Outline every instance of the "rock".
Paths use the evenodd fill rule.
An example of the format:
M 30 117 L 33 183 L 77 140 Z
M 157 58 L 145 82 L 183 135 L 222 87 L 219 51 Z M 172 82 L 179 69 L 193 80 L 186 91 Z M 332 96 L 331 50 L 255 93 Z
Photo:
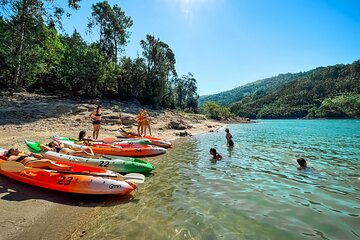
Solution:
M 186 127 L 183 122 L 180 120 L 179 122 L 171 121 L 170 121 L 168 125 L 168 129 L 180 130 L 184 130 L 187 129 L 187 125 Z
M 122 116 L 121 119 L 121 123 L 124 125 L 132 125 L 137 122 L 136 119 L 132 118 L 134 117 L 128 116 Z
M 192 136 L 192 134 L 187 132 L 188 131 L 182 131 L 184 132 L 179 132 L 175 134 L 182 137 L 191 136 Z
M 121 119 L 119 115 L 120 114 L 112 114 L 105 117 L 107 119 Z
M 102 119 L 102 122 L 105 124 L 110 124 L 112 125 L 117 124 L 121 125 L 122 123 L 123 122 L 119 119 Z

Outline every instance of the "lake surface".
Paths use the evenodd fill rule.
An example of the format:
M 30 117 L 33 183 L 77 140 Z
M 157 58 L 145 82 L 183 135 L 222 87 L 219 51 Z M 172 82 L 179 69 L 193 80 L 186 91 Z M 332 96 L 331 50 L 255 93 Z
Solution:
M 360 239 L 360 152 L 360 120 L 260 120 L 255 124 L 228 125 L 234 138 L 235 145 L 233 149 L 226 148 L 224 130 L 177 141 L 174 146 L 166 155 L 147 159 L 158 167 L 154 174 L 148 177 L 146 182 L 140 186 L 132 201 L 100 210 L 95 224 L 86 232 L 84 237 L 92 239 Z M 210 147 L 214 147 L 224 156 L 223 160 L 213 163 L 209 154 Z M 313 169 L 304 171 L 298 170 L 296 160 L 302 156 Z

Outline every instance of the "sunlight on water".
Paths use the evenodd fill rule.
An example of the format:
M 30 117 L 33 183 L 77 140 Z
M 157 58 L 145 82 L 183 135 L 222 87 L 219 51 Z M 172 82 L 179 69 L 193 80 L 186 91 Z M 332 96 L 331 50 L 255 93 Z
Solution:
M 360 169 L 360 120 L 277 120 L 275 121 L 261 121 L 255 124 L 229 125 L 230 130 L 234 137 L 235 145 L 233 149 L 226 148 L 224 132 L 206 134 L 188 139 L 182 139 L 176 142 L 174 147 L 166 155 L 147 159 L 156 165 L 156 170 L 139 189 L 132 202 L 107 208 L 96 220 L 97 224 L 87 231 L 86 238 L 99 239 L 261 239 L 360 239 L 360 233 Z M 215 147 L 225 158 L 215 163 L 210 162 L 209 147 Z M 313 169 L 302 171 L 297 170 L 296 158 L 304 157 Z

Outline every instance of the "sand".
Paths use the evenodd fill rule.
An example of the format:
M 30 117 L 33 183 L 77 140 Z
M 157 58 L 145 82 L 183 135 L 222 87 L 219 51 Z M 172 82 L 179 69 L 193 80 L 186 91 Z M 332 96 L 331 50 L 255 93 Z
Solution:
M 118 129 L 122 127 L 131 131 L 137 131 L 137 127 L 132 122 L 140 108 L 144 108 L 150 113 L 151 121 L 152 135 L 171 141 L 183 134 L 187 137 L 193 135 L 213 131 L 223 127 L 225 123 L 208 119 L 204 115 L 190 114 L 167 110 L 156 110 L 130 102 L 125 103 L 112 100 L 93 100 L 89 101 L 69 99 L 25 93 L 18 93 L 11 95 L 1 92 L 0 99 L 0 147 L 7 149 L 11 147 L 16 147 L 26 151 L 24 139 L 40 141 L 46 143 L 50 141 L 50 137 L 55 135 L 62 136 L 77 137 L 80 130 L 86 130 L 88 135 L 92 135 L 92 125 L 88 115 L 100 104 L 104 107 L 103 120 L 99 138 L 120 136 Z M 87 220 L 96 216 L 97 211 L 102 211 L 102 208 L 109 204 L 117 204 L 125 202 L 132 198 L 132 195 L 124 197 L 111 196 L 101 197 L 90 197 L 63 193 L 42 189 L 17 182 L 0 175 L 0 239 L 71 239 L 75 237 L 80 238 L 82 228 Z M 169 128 L 170 123 L 174 126 L 185 129 L 178 130 Z M 235 119 L 236 122 L 249 122 L 243 119 Z

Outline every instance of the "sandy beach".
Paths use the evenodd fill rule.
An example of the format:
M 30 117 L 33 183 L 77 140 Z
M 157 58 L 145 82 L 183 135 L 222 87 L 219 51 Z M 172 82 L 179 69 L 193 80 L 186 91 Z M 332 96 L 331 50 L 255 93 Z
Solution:
M 0 147 L 7 149 L 15 146 L 26 151 L 24 139 L 40 141 L 46 143 L 50 141 L 50 137 L 55 135 L 77 137 L 80 130 L 86 130 L 88 135 L 92 135 L 92 125 L 88 115 L 100 104 L 104 107 L 103 122 L 100 132 L 100 138 L 119 136 L 119 126 L 131 131 L 136 131 L 137 127 L 133 120 L 141 107 L 149 112 L 151 120 L 152 135 L 171 141 L 182 135 L 189 136 L 216 130 L 222 127 L 226 123 L 207 119 L 204 115 L 188 114 L 167 110 L 155 110 L 133 103 L 125 103 L 109 100 L 78 101 L 54 97 L 23 93 L 18 93 L 12 95 L 6 94 L 1 97 L 0 110 Z M 133 196 L 120 197 L 113 196 L 99 197 L 68 194 L 41 189 L 20 183 L 0 175 L 0 222 L 1 232 L 0 239 L 72 239 L 81 237 L 83 227 L 89 219 L 95 218 L 97 212 L 112 204 L 122 204 L 130 200 Z

